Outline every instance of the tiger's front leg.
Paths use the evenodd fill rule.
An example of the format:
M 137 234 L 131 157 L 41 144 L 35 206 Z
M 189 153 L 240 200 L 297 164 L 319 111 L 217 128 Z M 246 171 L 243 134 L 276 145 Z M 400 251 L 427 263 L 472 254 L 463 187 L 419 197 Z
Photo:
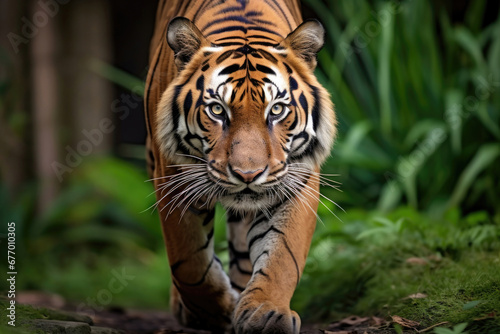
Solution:
M 231 317 L 239 294 L 231 288 L 230 281 L 213 249 L 214 221 L 214 208 L 199 208 L 193 205 L 185 209 L 185 205 L 171 210 L 182 197 L 182 191 L 171 191 L 168 187 L 159 193 L 160 199 L 159 209 L 172 277 L 171 298 L 170 297 L 171 310 L 181 324 L 194 328 L 209 329 L 215 332 L 230 332 L 232 324 Z M 157 189 L 161 189 L 160 181 L 166 178 L 157 176 Z M 159 175 L 167 176 L 170 170 L 164 169 Z M 160 165 L 157 170 L 163 169 Z
M 253 265 L 253 274 L 245 290 L 242 292 L 234 313 L 233 320 L 236 333 L 290 333 L 299 334 L 301 321 L 297 313 L 290 309 L 290 301 L 301 276 L 309 249 L 316 222 L 316 211 L 319 199 L 318 195 L 319 185 L 311 180 L 294 200 L 287 201 L 275 209 L 270 220 L 263 214 L 259 215 L 252 221 L 247 234 L 247 241 L 250 251 L 250 258 Z

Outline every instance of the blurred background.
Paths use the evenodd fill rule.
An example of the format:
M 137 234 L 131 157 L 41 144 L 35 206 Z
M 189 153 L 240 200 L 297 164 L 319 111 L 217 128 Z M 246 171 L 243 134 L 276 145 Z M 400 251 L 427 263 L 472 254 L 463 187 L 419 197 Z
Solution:
M 431 325 L 439 320 L 484 327 L 500 326 L 497 313 L 500 309 L 500 5 L 499 1 L 350 0 L 304 0 L 303 7 L 304 18 L 318 18 L 327 30 L 326 45 L 318 56 L 317 77 L 330 92 L 339 118 L 339 137 L 323 172 L 342 184 L 339 191 L 325 187 L 323 194 L 343 209 L 324 199 L 319 209 L 320 218 L 304 276 L 291 304 L 309 321 L 330 321 L 350 314 L 377 315 L 399 314 Z M 6 262 L 6 222 L 16 222 L 18 291 L 40 291 L 57 295 L 78 305 L 95 310 L 117 306 L 147 309 L 168 309 L 170 277 L 157 214 L 150 208 L 154 203 L 153 187 L 146 174 L 144 154 L 145 130 L 142 98 L 157 1 L 81 0 L 0 0 L 0 210 L 2 255 L 0 269 Z M 114 274 L 123 271 L 134 277 L 121 292 L 93 305 L 88 300 L 107 287 Z M 216 219 L 216 248 L 227 266 L 227 250 L 223 210 L 218 207 Z M 7 290 L 6 280 L 1 280 L 0 290 Z M 419 292 L 426 297 L 409 298 Z M 480 322 L 472 320 L 490 314 Z

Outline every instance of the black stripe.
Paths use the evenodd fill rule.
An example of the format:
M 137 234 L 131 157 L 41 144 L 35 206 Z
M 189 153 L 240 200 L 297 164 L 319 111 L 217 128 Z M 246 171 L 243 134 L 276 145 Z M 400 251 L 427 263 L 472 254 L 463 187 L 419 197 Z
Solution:
M 245 45 L 244 43 L 240 42 L 227 42 L 225 43 L 219 43 L 216 45 L 220 47 L 235 46 L 241 46 Z
M 263 35 L 250 35 L 246 37 L 249 39 L 255 38 L 259 38 L 273 41 L 275 40 L 267 36 Z
M 273 232 L 278 233 L 284 235 L 284 233 L 278 229 L 273 226 L 272 225 L 269 229 L 264 232 L 253 237 L 248 244 L 250 250 L 254 243 L 260 239 L 264 238 L 269 232 Z
M 209 166 L 215 171 L 221 174 L 222 175 L 227 177 L 228 176 L 225 172 L 214 167 L 214 165 L 211 160 L 211 162 L 209 162 Z M 226 182 L 222 180 L 219 181 L 222 183 L 233 185 L 232 183 Z
M 303 138 L 303 142 L 296 148 L 295 147 L 294 151 L 291 153 L 300 151 L 300 150 L 305 144 L 309 142 L 309 138 L 310 138 L 309 134 L 305 131 L 302 131 L 302 132 L 298 134 L 293 137 L 293 141 Z
M 229 50 L 220 55 L 215 61 L 216 64 L 220 64 L 221 63 L 232 55 L 234 51 L 233 50 Z
M 269 257 L 269 253 L 267 250 L 258 255 L 257 257 L 253 263 L 254 263 L 254 264 L 258 262 L 258 260 L 264 255 L 268 255 Z
M 226 16 L 223 18 L 214 20 L 208 23 L 201 29 L 199 30 L 203 31 L 211 27 L 216 24 L 225 22 L 234 21 L 247 24 L 252 24 L 253 22 L 244 17 L 240 16 Z
M 174 126 L 175 131 L 174 136 L 178 144 L 177 149 L 181 151 L 184 154 L 190 154 L 190 152 L 185 146 L 182 141 L 182 139 L 179 135 L 176 130 L 178 129 L 180 116 L 180 109 L 177 101 L 180 94 L 181 88 L 182 90 L 183 85 L 177 85 L 174 89 L 174 93 L 171 107 Z
M 238 36 L 228 36 L 230 37 L 226 37 L 220 38 L 214 41 L 216 42 L 225 40 L 238 39 L 246 41 L 248 41 L 248 39 L 244 37 Z
M 223 266 L 222 262 L 214 253 L 214 258 L 216 262 L 217 262 L 222 266 Z
M 250 42 L 249 45 L 259 45 L 273 47 L 277 45 L 276 43 L 264 42 Z
M 258 274 L 263 276 L 267 278 L 269 278 L 269 275 L 265 273 L 262 269 L 260 269 L 253 274 L 256 275 Z
M 231 26 L 222 28 L 209 32 L 211 33 L 206 34 L 207 37 L 212 35 L 226 32 L 235 31 L 241 31 L 246 34 L 247 32 L 247 28 L 240 26 Z
M 209 224 L 214 218 L 215 214 L 215 210 L 211 210 L 204 219 L 202 225 L 205 226 Z
M 246 94 L 246 90 L 244 91 L 243 92 L 240 97 L 239 101 L 241 102 L 245 96 Z
M 235 283 L 236 282 L 231 281 L 231 285 L 233 289 L 234 288 L 240 291 L 241 292 L 245 290 L 246 289 L 242 287 Z
M 282 171 L 286 169 L 286 165 L 284 163 L 283 167 L 269 174 L 269 176 L 272 176 L 277 174 Z M 273 182 L 272 180 L 271 182 Z
M 229 250 L 231 255 L 239 259 L 249 259 L 249 252 L 247 251 L 240 251 L 236 250 L 232 242 L 230 240 L 228 243 Z
M 238 70 L 239 70 L 240 66 L 241 65 L 235 64 L 233 64 L 223 69 L 219 74 L 220 75 L 224 75 L 233 73 Z
M 241 273 L 245 275 L 247 275 L 251 276 L 253 272 L 245 270 L 241 268 L 239 263 L 237 259 L 232 259 L 230 263 L 230 268 L 236 265 L 237 270 Z
M 286 21 L 289 27 L 290 31 L 293 30 L 291 25 L 288 19 L 280 5 L 278 4 L 276 0 L 272 0 L 272 1 L 276 6 L 279 10 L 281 14 L 282 17 L 285 18 Z M 266 0 L 267 3 L 270 4 L 269 1 Z
M 172 274 L 177 270 L 179 266 L 185 262 L 185 260 L 180 260 L 176 262 L 170 266 Z
M 287 250 L 290 254 L 293 260 L 295 265 L 297 278 L 297 282 L 296 285 L 298 285 L 300 278 L 300 272 L 298 264 L 295 257 L 286 240 L 284 240 L 284 244 Z
M 265 216 L 261 218 L 254 221 L 251 226 L 249 230 L 247 232 L 247 237 L 248 235 L 252 229 L 263 222 L 267 222 L 267 218 Z
M 306 118 L 308 114 L 308 105 L 307 100 L 302 92 L 301 95 L 299 97 L 299 102 L 301 105 L 305 113 L 306 113 Z
M 257 70 L 264 73 L 269 74 L 276 75 L 276 73 L 272 69 L 268 67 L 263 65 L 257 64 L 256 67 Z
M 312 109 L 311 114 L 313 121 L 313 127 L 314 131 L 316 131 L 319 121 L 319 115 L 321 108 L 319 94 L 318 90 L 315 86 L 311 85 L 310 86 L 311 90 L 312 88 L 312 92 L 314 100 L 314 104 Z
M 205 244 L 198 249 L 197 251 L 201 251 L 207 249 L 214 234 L 214 229 L 212 226 L 212 228 L 207 235 L 207 239 Z
M 253 292 L 258 290 L 259 291 L 263 292 L 263 289 L 259 287 L 254 287 L 256 288 L 252 288 L 244 291 L 244 293 L 245 295 Z
M 186 283 L 180 282 L 181 284 L 193 287 L 194 286 L 198 286 L 202 284 L 205 280 L 208 273 L 212 265 L 213 265 L 214 260 L 212 257 L 212 259 L 208 265 L 200 280 L 194 283 Z
M 264 50 L 259 50 L 258 52 L 263 56 L 269 61 L 275 64 L 279 61 L 270 53 Z
M 201 119 L 201 112 L 198 111 L 196 114 L 196 120 L 200 129 L 204 132 L 208 132 L 209 131 L 204 125 Z
M 271 34 L 273 34 L 282 37 L 281 34 L 278 33 L 272 30 L 266 28 L 260 27 L 254 26 L 256 27 L 248 27 L 248 30 L 256 31 L 260 31 L 267 32 Z M 246 31 L 245 32 L 246 34 Z
M 200 91 L 200 95 L 196 103 L 196 108 L 197 108 L 204 104 L 203 103 L 204 84 L 204 76 L 202 75 L 197 79 L 196 84 L 196 89 Z
M 309 142 L 308 146 L 307 147 L 300 155 L 292 157 L 295 162 L 301 159 L 306 156 L 313 156 L 315 151 L 316 153 L 317 151 L 317 147 L 319 146 L 319 142 L 317 138 L 315 137 L 313 137 Z
M 246 7 L 247 3 L 246 1 L 242 0 L 237 0 L 237 1 L 239 4 L 239 6 L 234 6 L 226 8 L 225 8 L 216 13 L 216 15 L 218 15 L 224 13 L 228 13 L 238 11 L 244 11 Z M 222 1 L 218 1 L 218 4 L 223 4 L 226 2 Z
M 295 113 L 293 115 L 294 118 L 292 123 L 288 129 L 290 131 L 294 130 L 296 127 L 298 123 L 297 110 L 295 110 Z
M 189 206 L 191 207 L 188 207 L 188 210 L 194 214 L 197 215 L 205 214 L 209 212 L 209 210 L 205 209 L 198 209 L 193 206 Z

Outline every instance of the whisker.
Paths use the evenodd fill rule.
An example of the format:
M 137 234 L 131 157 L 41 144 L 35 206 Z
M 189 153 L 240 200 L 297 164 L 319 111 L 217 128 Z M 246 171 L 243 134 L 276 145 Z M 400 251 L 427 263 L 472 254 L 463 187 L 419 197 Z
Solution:
M 345 212 L 345 210 L 332 200 L 322 194 L 315 189 L 305 184 L 299 180 L 295 179 L 290 174 L 290 181 L 295 183 L 296 187 L 297 185 L 299 186 L 305 191 L 312 196 L 318 195 L 329 201 L 335 205 L 344 212 Z M 333 215 L 342 222 L 344 222 L 322 201 L 319 197 L 319 202 Z
M 194 155 L 186 154 L 176 153 L 176 155 L 188 157 L 200 160 L 201 161 L 206 163 L 207 161 L 207 160 L 200 157 Z
M 319 215 L 318 216 L 317 210 L 314 210 L 311 206 L 306 200 L 304 195 L 302 193 L 298 192 L 299 197 L 298 198 L 294 196 L 291 197 L 287 196 L 292 202 L 293 204 L 298 206 L 297 199 L 298 199 L 303 208 L 307 211 L 309 209 L 324 226 L 325 224 Z M 297 189 L 295 188 L 291 185 L 287 183 L 285 183 L 286 188 L 295 193 Z

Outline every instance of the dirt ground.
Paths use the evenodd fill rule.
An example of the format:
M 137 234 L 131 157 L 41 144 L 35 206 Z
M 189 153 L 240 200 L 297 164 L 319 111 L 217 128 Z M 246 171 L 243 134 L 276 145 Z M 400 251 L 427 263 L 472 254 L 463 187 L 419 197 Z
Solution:
M 211 334 L 207 331 L 195 330 L 181 326 L 169 312 L 165 310 L 136 310 L 117 307 L 113 307 L 93 314 L 86 314 L 92 318 L 95 326 L 110 328 L 120 330 L 127 334 L 170 334 L 175 333 L 198 334 Z M 328 324 L 310 324 L 306 323 L 302 325 L 301 334 L 328 334 L 332 333 L 343 334 L 365 334 L 377 333 L 381 334 L 390 333 L 394 333 L 383 319 L 374 317 L 368 318 L 362 318 L 354 316 L 339 321 Z M 68 312 L 73 312 L 77 309 L 75 305 L 67 302 L 59 296 L 46 294 L 38 292 L 25 292 L 20 294 L 17 301 L 23 304 L 27 304 L 37 307 L 41 307 Z
M 151 333 L 158 334 L 189 333 L 190 334 L 210 334 L 210 332 L 189 329 L 178 325 L 177 321 L 173 317 L 172 315 L 164 311 L 149 311 L 115 310 L 112 312 L 109 311 L 100 313 L 95 317 L 93 317 L 96 325 L 104 327 L 108 327 L 125 330 L 126 333 L 141 334 Z M 373 322 L 370 318 L 365 321 L 356 322 L 364 318 L 353 318 L 353 326 L 346 323 L 337 322 L 328 325 L 314 324 L 303 324 L 301 334 L 328 334 L 333 333 L 342 334 L 387 333 L 394 333 L 387 329 L 372 327 Z

